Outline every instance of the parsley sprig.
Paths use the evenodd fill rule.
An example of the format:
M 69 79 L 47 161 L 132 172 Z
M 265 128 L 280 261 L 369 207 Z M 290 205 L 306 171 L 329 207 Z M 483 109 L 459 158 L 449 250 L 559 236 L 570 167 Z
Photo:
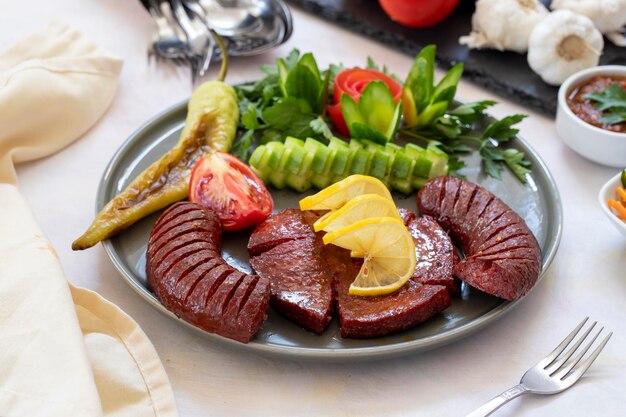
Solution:
M 307 100 L 302 98 L 285 96 L 281 84 L 280 73 L 278 65 L 262 65 L 261 70 L 265 73 L 264 77 L 254 82 L 242 84 L 235 86 L 241 117 L 240 127 L 246 132 L 235 141 L 231 153 L 241 159 L 247 162 L 250 152 L 256 143 L 266 143 L 272 141 L 282 141 L 289 136 L 301 138 L 313 137 L 321 140 L 328 139 L 332 134 L 319 109 L 315 109 L 311 99 Z M 290 71 L 300 63 L 303 57 L 298 50 L 294 48 L 283 61 L 285 71 Z M 339 67 L 335 67 L 333 71 L 340 71 Z M 328 78 L 334 74 L 330 72 Z
M 622 87 L 617 83 L 613 83 L 600 92 L 596 92 L 584 95 L 583 97 L 596 102 L 594 108 L 602 112 L 602 114 L 599 120 L 602 123 L 606 125 L 611 125 L 626 122 L 626 89 Z
M 494 121 L 486 127 L 482 133 L 478 134 L 472 133 L 476 130 L 476 123 L 486 118 L 485 110 L 497 103 L 489 100 L 467 103 L 447 112 L 432 124 L 423 128 L 405 128 L 400 131 L 405 135 L 431 143 L 435 142 L 440 149 L 451 155 L 468 153 L 477 148 L 482 159 L 483 167 L 488 175 L 497 179 L 501 179 L 504 166 L 508 167 L 521 182 L 526 183 L 526 174 L 530 172 L 530 162 L 526 158 L 524 152 L 511 148 L 503 149 L 500 145 L 508 142 L 516 136 L 520 129 L 513 127 L 527 116 L 518 114 Z M 455 157 L 450 167 L 452 174 L 466 165 Z

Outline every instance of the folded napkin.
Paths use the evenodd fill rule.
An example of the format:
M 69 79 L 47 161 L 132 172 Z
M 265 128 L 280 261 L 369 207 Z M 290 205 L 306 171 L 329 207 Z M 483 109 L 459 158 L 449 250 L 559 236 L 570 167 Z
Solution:
M 0 259 L 0 417 L 45 416 L 118 417 L 177 416 L 173 395 L 166 373 L 151 342 L 137 324 L 119 308 L 92 291 L 74 286 L 65 279 L 54 249 L 42 234 L 17 188 L 14 163 L 43 157 L 62 149 L 90 128 L 106 111 L 115 93 L 121 60 L 95 45 L 62 23 L 55 22 L 0 54 Z
M 87 40 L 79 33 L 58 22 L 53 22 L 43 30 L 29 36 L 0 55 L 0 181 L 15 183 L 15 171 L 12 163 L 36 159 L 56 152 L 75 140 L 95 123 L 109 106 L 115 93 L 118 76 L 122 64 L 121 60 Z

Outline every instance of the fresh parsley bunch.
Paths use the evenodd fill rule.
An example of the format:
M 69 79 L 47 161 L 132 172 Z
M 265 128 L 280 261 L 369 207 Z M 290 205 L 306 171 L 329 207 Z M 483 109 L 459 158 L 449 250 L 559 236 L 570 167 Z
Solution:
M 319 71 L 317 64 L 312 54 L 308 53 L 301 56 L 299 50 L 295 49 L 284 59 L 279 59 L 276 65 L 265 65 L 260 68 L 266 75 L 258 81 L 239 85 L 235 87 L 238 97 L 241 116 L 241 127 L 246 131 L 233 146 L 231 153 L 243 160 L 247 160 L 250 149 L 256 136 L 260 144 L 272 141 L 282 141 L 289 136 L 300 138 L 312 137 L 320 139 L 332 137 L 332 133 L 322 116 L 328 96 L 331 73 L 327 71 L 323 73 Z

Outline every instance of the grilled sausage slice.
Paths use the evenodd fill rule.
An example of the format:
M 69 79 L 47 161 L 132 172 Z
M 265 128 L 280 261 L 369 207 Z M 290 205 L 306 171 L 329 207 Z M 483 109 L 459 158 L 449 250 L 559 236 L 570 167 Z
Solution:
M 453 269 L 459 261 L 459 255 L 449 236 L 433 218 L 427 215 L 408 221 L 407 228 L 413 238 L 416 250 L 416 268 L 411 280 L 422 284 L 439 285 L 443 285 L 449 290 L 450 294 L 457 294 L 461 291 L 460 281 L 453 275 Z
M 301 212 L 296 209 L 290 209 L 272 215 L 255 229 L 250 239 L 248 247 L 251 257 L 250 264 L 259 275 L 271 281 L 271 304 L 277 311 L 304 328 L 315 333 L 321 333 L 329 324 L 334 304 L 338 310 L 341 335 L 345 337 L 364 338 L 381 336 L 409 328 L 444 310 L 452 303 L 448 290 L 443 285 L 429 285 L 418 283 L 419 279 L 430 280 L 426 273 L 411 281 L 394 294 L 377 297 L 362 297 L 350 295 L 349 288 L 360 268 L 363 260 L 350 258 L 350 251 L 331 245 L 323 245 L 320 234 L 315 233 L 311 225 L 321 213 Z M 453 246 L 446 234 L 432 219 L 432 223 L 443 235 L 429 236 L 428 242 L 445 237 L 453 250 Z M 403 219 L 410 223 L 415 221 L 415 214 L 405 210 L 400 212 Z M 449 280 L 453 282 L 450 263 Z M 447 251 L 445 256 L 453 257 L 452 252 Z
M 182 202 L 173 205 L 161 215 L 157 221 L 149 239 L 146 257 L 146 270 L 150 287 L 161 302 L 176 315 L 202 329 L 245 343 L 249 342 L 261 327 L 266 317 L 269 300 L 269 280 L 240 272 L 230 267 L 221 257 L 222 230 L 219 219 L 214 212 L 190 202 Z
M 320 249 L 322 244 L 316 236 L 312 228 L 304 219 L 301 212 L 296 209 L 288 209 L 273 215 L 255 229 L 250 238 L 248 248 L 251 256 L 250 265 L 257 274 L 268 279 L 271 284 L 271 304 L 274 309 L 306 330 L 319 334 L 325 330 L 331 320 L 334 300 L 331 275 L 325 267 L 320 255 Z
M 283 243 L 294 240 L 314 237 L 315 233 L 309 224 L 304 221 L 302 212 L 297 209 L 287 209 L 270 216 L 263 222 L 256 226 L 248 242 L 248 251 L 251 256 L 255 256 L 265 252 Z
M 271 303 L 274 309 L 307 330 L 318 334 L 324 331 L 330 322 L 333 305 L 332 277 L 324 267 L 319 255 L 319 245 L 315 245 L 315 240 L 311 238 L 294 240 L 282 243 L 263 253 L 251 259 L 250 264 L 253 270 L 261 276 L 267 277 L 271 283 Z
M 439 177 L 428 182 L 417 194 L 417 204 L 421 213 L 432 216 L 463 249 L 466 257 L 455 266 L 453 272 L 462 280 L 484 292 L 509 300 L 514 300 L 526 294 L 536 282 L 541 270 L 541 252 L 538 242 L 522 218 L 501 200 L 485 189 L 474 184 L 455 177 Z
M 323 249 L 323 258 L 325 263 L 333 272 L 335 289 L 341 336 L 352 338 L 365 338 L 378 337 L 408 329 L 424 321 L 441 312 L 451 305 L 451 300 L 449 292 L 444 286 L 438 285 L 421 284 L 411 278 L 403 287 L 394 293 L 381 296 L 357 296 L 349 294 L 349 289 L 362 264 L 362 260 L 351 258 L 349 251 L 333 245 L 325 245 Z

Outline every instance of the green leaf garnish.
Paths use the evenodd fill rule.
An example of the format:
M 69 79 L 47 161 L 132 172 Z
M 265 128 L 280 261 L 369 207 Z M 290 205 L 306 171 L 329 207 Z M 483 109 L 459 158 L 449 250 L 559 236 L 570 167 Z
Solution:
M 516 176 L 521 182 L 525 183 L 530 164 L 523 153 L 514 149 L 503 149 L 498 146 L 507 142 L 515 137 L 520 130 L 512 126 L 523 120 L 527 116 L 517 114 L 492 122 L 479 137 L 471 134 L 474 127 L 474 123 L 485 118 L 484 110 L 496 103 L 492 101 L 482 101 L 474 103 L 467 103 L 447 112 L 429 125 L 402 129 L 402 133 L 419 140 L 426 141 L 430 144 L 439 141 L 437 147 L 449 154 L 470 153 L 477 145 L 479 150 L 485 172 L 490 176 L 498 179 L 502 178 L 503 165 L 506 165 Z
M 618 83 L 613 83 L 600 92 L 596 92 L 584 95 L 583 98 L 597 102 L 593 107 L 603 113 L 599 120 L 602 123 L 606 125 L 611 125 L 621 123 L 626 121 L 626 89 L 622 88 Z
M 485 116 L 484 112 L 487 108 L 492 106 L 496 104 L 496 102 L 491 100 L 483 100 L 483 101 L 467 103 L 461 105 L 449 112 L 449 115 L 454 116 L 462 123 L 466 124 L 470 124 Z
M 449 175 L 463 178 L 465 177 L 457 172 L 466 166 L 466 163 L 462 160 L 456 157 L 450 157 L 448 161 Z
M 282 139 L 288 136 L 292 136 L 299 138 L 315 137 L 316 133 L 310 125 L 313 120 L 317 118 L 317 115 L 313 113 L 308 103 L 304 100 L 291 97 L 286 97 L 277 102 L 273 105 L 265 109 L 262 113 L 263 120 L 275 130 L 283 133 Z
M 287 60 L 279 59 L 277 63 L 280 89 L 284 97 L 293 97 L 305 100 L 317 114 L 321 114 L 324 110 L 328 93 L 327 85 L 329 78 L 328 73 L 323 80 L 320 72 L 314 57 L 311 53 L 305 53 L 296 64 L 291 67 Z
M 497 148 L 489 142 L 483 142 L 480 148 L 479 152 L 482 158 L 483 165 L 488 175 L 499 180 L 503 179 L 502 178 L 502 164 L 498 163 L 504 160 L 504 154 L 503 150 Z
M 504 159 L 506 164 L 517 177 L 521 182 L 526 183 L 526 175 L 532 171 L 528 167 L 530 166 L 530 162 L 525 159 L 525 154 L 518 150 L 513 148 L 509 148 L 504 151 Z
M 329 127 L 326 121 L 320 116 L 310 122 L 310 127 L 317 133 L 330 140 L 334 136 Z
M 249 151 L 252 144 L 252 139 L 254 134 L 254 130 L 249 130 L 245 133 L 237 140 L 235 142 L 231 148 L 230 153 L 245 162 L 247 162 L 249 155 Z
M 519 133 L 519 129 L 511 128 L 511 126 L 520 122 L 527 116 L 519 114 L 515 114 L 496 121 L 490 124 L 485 131 L 482 136 L 483 139 L 492 139 L 498 142 L 505 142 L 509 140 Z
M 262 127 L 258 119 L 259 114 L 256 106 L 252 103 L 248 103 L 247 110 L 241 114 L 241 121 L 244 127 L 249 130 L 256 130 Z
M 299 59 L 300 55 L 300 51 L 296 48 L 292 49 L 284 60 L 287 66 L 287 70 L 293 68 L 297 63 Z M 276 64 L 267 64 L 261 66 L 261 71 L 268 75 L 272 75 L 277 76 L 278 74 L 278 69 Z

